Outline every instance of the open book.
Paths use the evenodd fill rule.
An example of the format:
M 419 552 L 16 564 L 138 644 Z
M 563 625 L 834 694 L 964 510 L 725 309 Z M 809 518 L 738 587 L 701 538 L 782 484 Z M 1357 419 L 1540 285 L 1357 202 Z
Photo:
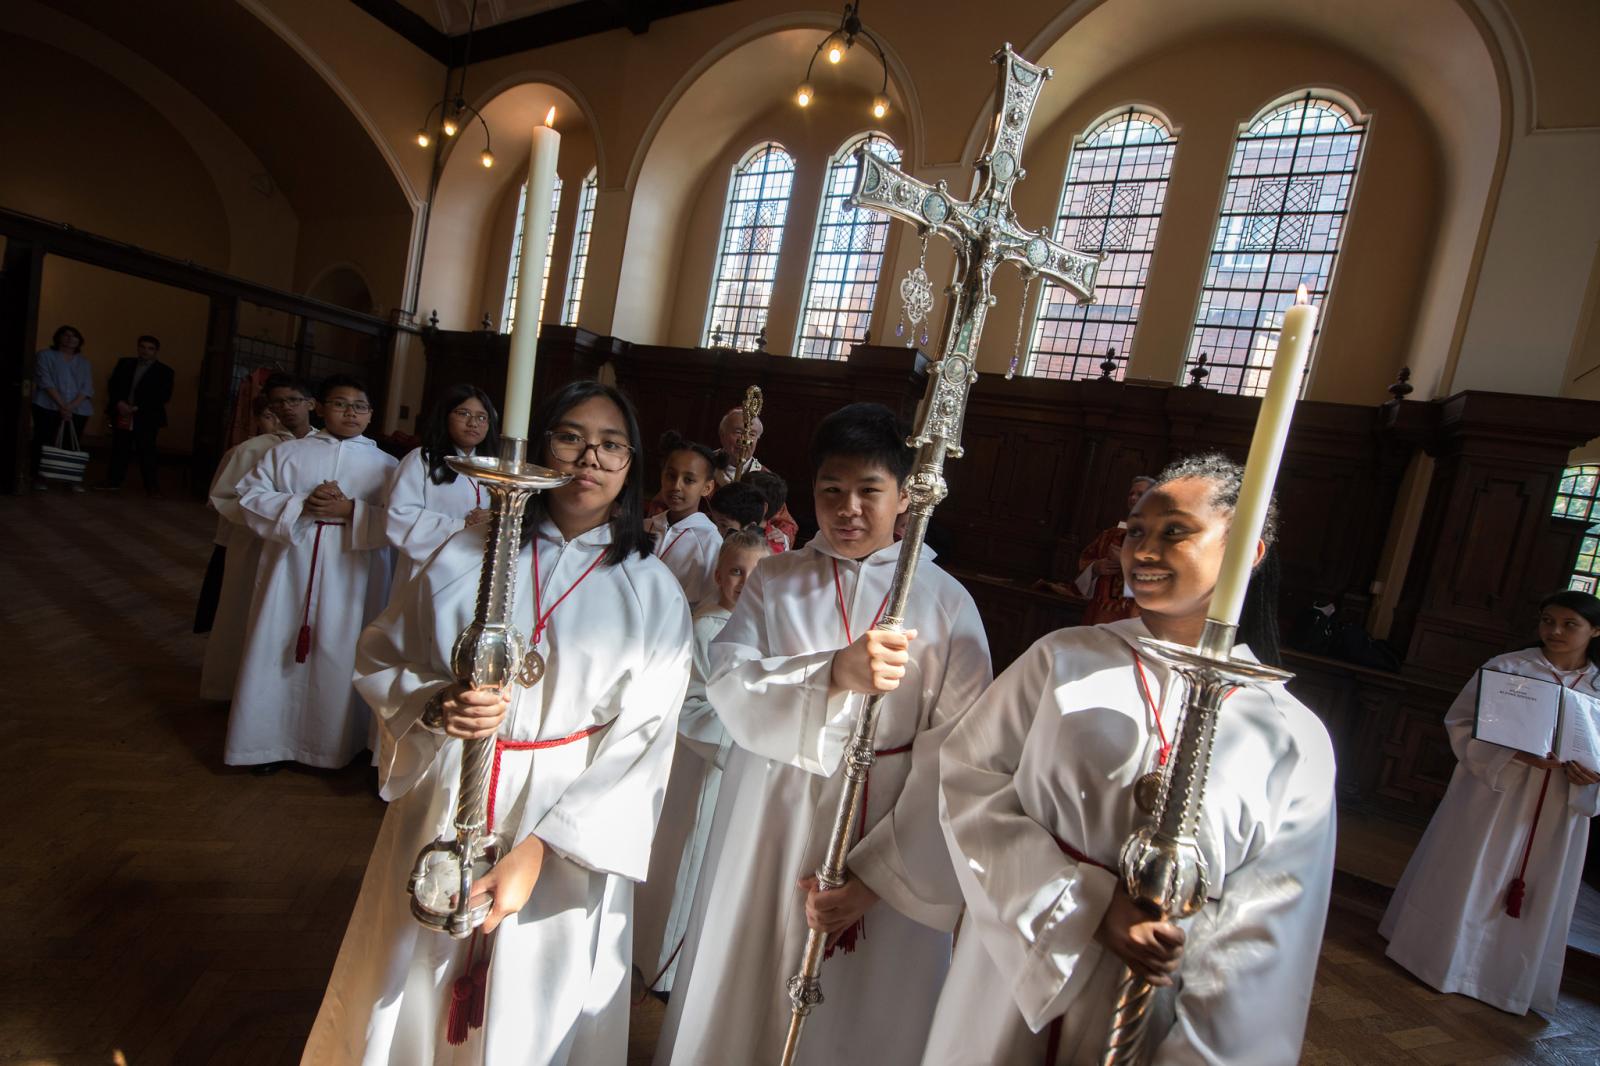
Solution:
M 1553 753 L 1559 761 L 1576 761 L 1590 769 L 1600 769 L 1600 700 L 1548 680 L 1481 668 L 1473 736 L 1478 739 L 1545 758 Z

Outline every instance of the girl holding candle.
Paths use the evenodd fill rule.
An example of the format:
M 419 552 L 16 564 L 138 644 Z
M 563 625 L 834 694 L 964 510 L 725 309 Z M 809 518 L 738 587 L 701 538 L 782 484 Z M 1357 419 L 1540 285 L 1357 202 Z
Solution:
M 1588 820 L 1600 813 L 1600 773 L 1578 761 L 1558 762 L 1473 738 L 1480 675 L 1476 672 L 1446 713 L 1445 724 L 1458 762 L 1445 795 L 1397 887 L 1379 930 L 1390 942 L 1387 955 L 1439 992 L 1465 994 L 1517 1015 L 1533 1010 L 1548 1016 L 1556 1009 L 1568 935 L 1587 844 Z M 1541 602 L 1537 646 L 1490 659 L 1483 668 L 1556 682 L 1590 700 L 1600 699 L 1600 671 L 1595 661 L 1600 644 L 1600 599 L 1580 591 L 1563 591 Z M 1600 704 L 1583 701 L 1591 714 Z M 1569 703 L 1566 714 L 1584 713 Z
M 1122 965 L 1158 988 L 1145 1036 L 1157 1062 L 1172 1059 L 1280 1066 L 1299 1057 L 1330 890 L 1334 849 L 1334 767 L 1331 746 L 1321 722 L 1279 685 L 1247 686 L 1230 694 L 1218 719 L 1199 833 L 1212 902 L 1186 922 L 1155 921 L 1126 894 L 1117 871 L 1121 847 L 1135 825 L 1150 818 L 1143 779 L 1166 764 L 1186 693 L 1180 677 L 1138 647 L 1144 636 L 1194 646 L 1212 616 L 1231 530 L 1238 527 L 1243 470 L 1225 457 L 1209 454 L 1170 466 L 1131 512 L 1121 562 L 1141 616 L 1100 626 L 1064 629 L 1044 637 L 999 677 L 956 728 L 940 753 L 945 834 L 968 907 L 968 929 L 958 942 L 923 1064 L 1096 1063 L 1107 1039 Z M 1276 625 L 1266 557 L 1274 536 L 1269 514 L 1260 538 L 1247 545 L 1258 579 L 1236 583 L 1244 605 L 1234 657 L 1276 658 Z

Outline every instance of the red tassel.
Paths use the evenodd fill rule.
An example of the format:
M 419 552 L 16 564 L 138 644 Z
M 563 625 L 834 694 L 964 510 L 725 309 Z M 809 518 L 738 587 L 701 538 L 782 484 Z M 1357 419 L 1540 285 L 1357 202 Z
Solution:
M 864 922 L 864 918 L 859 918 L 842 932 L 832 946 L 826 949 L 824 956 L 824 961 L 828 960 L 836 953 L 849 954 L 856 950 L 860 941 L 864 941 L 866 937 Z
M 300 628 L 296 644 L 295 659 L 296 663 L 303 663 L 307 661 L 311 644 L 311 628 L 308 623 Z
M 477 961 L 470 971 L 470 992 L 468 1016 L 468 1023 L 471 1028 L 482 1028 L 485 1019 L 487 994 L 486 990 L 489 966 L 487 957 Z
M 1525 881 L 1520 877 L 1513 880 L 1510 884 L 1505 907 L 1506 913 L 1513 918 L 1520 918 L 1525 895 Z
M 458 1046 L 465 1043 L 468 1038 L 470 1022 L 470 1006 L 472 978 L 469 972 L 452 982 L 450 1002 L 447 1020 L 447 1040 L 449 1044 Z

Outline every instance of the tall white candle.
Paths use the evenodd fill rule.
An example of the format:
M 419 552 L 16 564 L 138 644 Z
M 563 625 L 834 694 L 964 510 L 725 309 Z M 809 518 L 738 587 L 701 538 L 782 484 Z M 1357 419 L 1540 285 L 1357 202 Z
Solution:
M 1261 405 L 1219 575 L 1206 617 L 1231 627 L 1238 621 L 1279 467 L 1318 316 L 1301 285 L 1295 303 L 1286 312 L 1265 395 Z
M 502 432 L 505 437 L 527 438 L 531 413 L 536 349 L 540 325 L 537 318 L 539 288 L 543 277 L 549 233 L 552 225 L 551 209 L 561 136 L 552 128 L 556 109 L 551 106 L 543 125 L 534 128 L 531 148 L 517 273 L 519 285 L 516 315 L 511 336 Z

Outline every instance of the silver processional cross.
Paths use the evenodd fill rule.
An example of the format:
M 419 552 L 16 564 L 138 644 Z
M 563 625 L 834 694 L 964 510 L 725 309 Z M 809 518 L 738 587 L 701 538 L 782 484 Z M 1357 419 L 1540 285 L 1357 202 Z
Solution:
M 969 388 L 976 379 L 975 358 L 987 311 L 994 302 L 990 287 L 995 267 L 1004 262 L 1017 263 L 1026 280 L 1041 274 L 1058 282 L 1082 302 L 1091 302 L 1101 258 L 1066 248 L 1048 237 L 1048 227 L 1033 232 L 1019 225 L 1010 201 L 1013 185 L 1025 176 L 1020 163 L 1022 145 L 1039 93 L 1053 71 L 1021 59 L 1007 43 L 993 58 L 999 73 L 998 109 L 985 147 L 975 164 L 983 184 L 968 202 L 951 197 L 943 180 L 936 187 L 911 177 L 861 148 L 857 150 L 858 175 L 850 206 L 879 211 L 917 226 L 923 236 L 937 233 L 950 241 L 958 258 L 958 280 L 951 288 L 942 358 L 930 369 L 928 388 L 910 444 L 918 448 L 907 490 L 910 497 L 909 519 L 879 629 L 901 630 L 929 519 L 947 491 L 942 469 L 946 457 L 961 457 L 960 437 Z M 845 779 L 823 863 L 816 873 L 820 887 L 835 890 L 848 882 L 847 859 L 871 767 L 881 693 L 875 693 L 861 703 L 844 756 Z M 814 928 L 809 930 L 800 968 L 787 982 L 793 1012 L 781 1064 L 793 1066 L 806 1016 L 823 1001 L 820 974 L 827 937 Z

